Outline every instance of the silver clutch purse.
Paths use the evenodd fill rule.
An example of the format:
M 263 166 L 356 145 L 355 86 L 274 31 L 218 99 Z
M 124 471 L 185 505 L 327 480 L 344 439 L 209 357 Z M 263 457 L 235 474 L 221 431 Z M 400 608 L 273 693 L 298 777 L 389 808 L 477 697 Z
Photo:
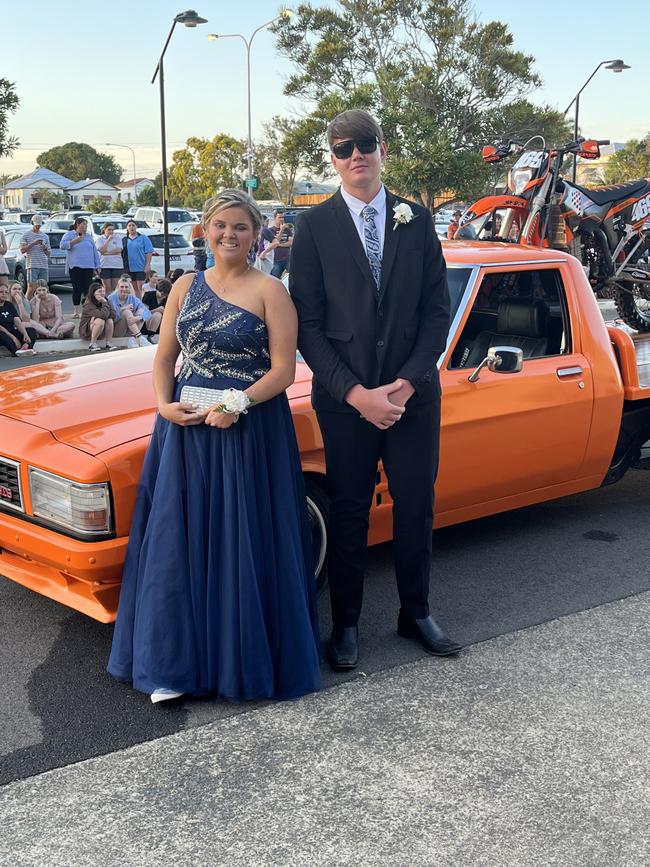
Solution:
M 194 405 L 200 410 L 208 410 L 215 406 L 223 402 L 223 390 L 194 386 L 186 385 L 182 387 L 180 395 L 180 402 Z

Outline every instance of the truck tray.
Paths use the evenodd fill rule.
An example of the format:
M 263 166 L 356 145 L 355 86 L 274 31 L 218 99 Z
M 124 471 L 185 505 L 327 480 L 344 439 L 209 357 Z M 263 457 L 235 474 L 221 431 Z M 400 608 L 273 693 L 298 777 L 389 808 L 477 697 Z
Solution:
M 650 398 L 650 333 L 637 333 L 631 334 L 618 327 L 608 326 L 608 330 L 619 364 L 624 385 L 624 396 L 627 401 L 644 400 Z

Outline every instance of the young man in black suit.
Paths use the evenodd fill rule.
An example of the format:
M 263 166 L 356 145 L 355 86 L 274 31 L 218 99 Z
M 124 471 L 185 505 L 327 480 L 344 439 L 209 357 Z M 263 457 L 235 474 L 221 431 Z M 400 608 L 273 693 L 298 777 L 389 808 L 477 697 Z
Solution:
M 368 523 L 378 461 L 382 460 L 393 502 L 395 568 L 401 607 L 398 619 L 398 634 L 419 641 L 429 653 L 443 656 L 459 652 L 460 646 L 447 638 L 429 614 L 428 601 L 433 509 L 433 486 L 437 470 L 440 418 L 440 386 L 436 363 L 445 346 L 449 325 L 449 303 L 444 260 L 429 211 L 393 195 L 382 184 L 381 171 L 387 148 L 380 127 L 369 113 L 355 109 L 336 116 L 327 129 L 331 160 L 342 181 L 340 190 L 330 199 L 302 214 L 298 222 L 291 256 L 290 291 L 299 315 L 299 348 L 313 372 L 312 400 L 323 436 L 330 498 L 330 549 L 329 572 L 333 626 L 327 657 L 335 670 L 354 669 L 358 658 L 358 621 L 361 610 Z

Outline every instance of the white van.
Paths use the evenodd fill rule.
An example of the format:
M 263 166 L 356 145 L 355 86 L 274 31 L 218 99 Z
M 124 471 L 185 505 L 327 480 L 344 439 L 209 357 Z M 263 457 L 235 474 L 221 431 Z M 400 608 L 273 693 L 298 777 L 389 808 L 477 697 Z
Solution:
M 145 221 L 150 228 L 160 229 L 163 225 L 163 208 L 159 207 L 140 207 L 135 211 L 134 219 Z M 170 231 L 174 231 L 187 222 L 197 222 L 189 211 L 171 206 L 168 210 L 168 226 Z

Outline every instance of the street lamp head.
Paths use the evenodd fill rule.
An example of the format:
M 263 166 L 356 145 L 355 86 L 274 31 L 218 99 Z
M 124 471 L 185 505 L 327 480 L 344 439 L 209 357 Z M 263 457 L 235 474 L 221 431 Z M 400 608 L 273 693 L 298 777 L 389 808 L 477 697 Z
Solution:
M 186 10 L 185 12 L 179 13 L 175 16 L 174 21 L 189 28 L 194 28 L 198 25 L 207 23 L 207 19 L 200 17 L 195 10 Z
M 211 41 L 216 41 L 218 38 L 219 40 L 219 35 L 215 33 L 210 33 L 207 38 Z
M 296 14 L 292 10 L 287 8 L 282 8 L 280 11 L 278 18 L 283 21 L 288 21 Z
M 610 70 L 616 73 L 620 73 L 625 69 L 629 69 L 630 67 L 629 65 L 625 64 L 623 60 L 619 59 L 615 59 L 610 62 L 605 68 Z

